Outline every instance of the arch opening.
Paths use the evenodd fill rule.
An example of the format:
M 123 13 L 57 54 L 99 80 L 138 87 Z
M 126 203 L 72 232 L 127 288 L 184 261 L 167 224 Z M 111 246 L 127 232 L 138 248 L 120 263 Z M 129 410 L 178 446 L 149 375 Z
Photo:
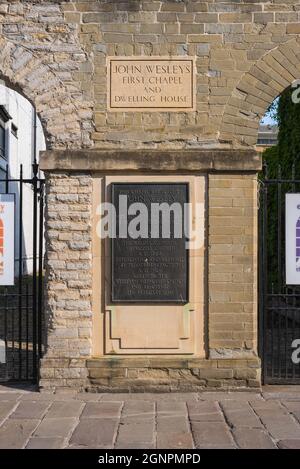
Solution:
M 255 146 L 257 142 L 259 124 L 268 109 L 275 99 L 300 78 L 300 63 L 299 59 L 300 49 L 300 38 L 296 38 L 282 44 L 268 52 L 251 67 L 249 71 L 245 73 L 231 95 L 225 107 L 220 130 L 220 139 L 229 143 L 236 147 Z
M 93 129 L 92 120 L 92 103 L 85 100 L 83 93 L 77 81 L 71 83 L 60 78 L 59 73 L 45 60 L 45 56 L 29 49 L 18 43 L 13 42 L 0 35 L 0 79 L 4 85 L 17 92 L 28 100 L 35 108 L 43 127 L 47 149 L 87 148 L 92 146 L 91 135 Z
M 25 379 L 32 376 L 33 366 L 34 330 L 36 330 L 34 301 L 36 302 L 34 290 L 38 282 L 37 265 L 39 274 L 43 275 L 44 245 L 44 220 L 42 206 L 43 191 L 42 174 L 37 170 L 40 151 L 46 150 L 46 141 L 42 125 L 31 102 L 17 91 L 0 83 L 0 90 L 0 238 L 1 243 L 0 258 L 0 380 L 14 379 L 19 369 L 19 379 Z

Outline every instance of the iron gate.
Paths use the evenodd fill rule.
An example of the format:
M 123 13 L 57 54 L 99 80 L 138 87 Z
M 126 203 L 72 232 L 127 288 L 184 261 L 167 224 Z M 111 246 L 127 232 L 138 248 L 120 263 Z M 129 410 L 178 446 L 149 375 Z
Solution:
M 300 384 L 300 364 L 294 363 L 292 359 L 292 354 L 295 350 L 293 346 L 293 341 L 300 338 L 300 286 L 292 286 L 286 285 L 285 278 L 285 193 L 300 193 L 300 179 L 296 179 L 295 167 L 291 168 L 290 175 L 283 175 L 280 166 L 278 167 L 276 177 L 271 179 L 268 175 L 268 167 L 264 163 L 264 169 L 260 184 L 259 244 L 260 273 L 260 352 L 263 363 L 263 383 L 268 384 Z
M 44 333 L 43 308 L 43 280 L 44 198 L 44 179 L 39 176 L 38 164 L 33 164 L 32 168 L 27 168 L 29 174 L 25 174 L 21 165 L 18 179 L 11 179 L 7 166 L 5 179 L 0 179 L 0 193 L 15 193 L 15 284 L 11 286 L 0 286 L 0 344 L 2 348 L 0 368 L 0 381 L 38 381 L 39 360 L 43 353 Z

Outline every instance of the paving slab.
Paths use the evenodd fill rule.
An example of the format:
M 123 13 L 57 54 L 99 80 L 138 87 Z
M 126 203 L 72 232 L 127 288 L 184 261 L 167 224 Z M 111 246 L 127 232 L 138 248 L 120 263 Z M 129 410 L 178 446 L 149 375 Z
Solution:
M 187 403 L 188 412 L 190 421 L 195 422 L 209 422 L 213 421 L 224 422 L 224 418 L 218 403 L 213 401 L 203 401 L 195 403 L 191 402 Z
M 280 392 L 263 392 L 262 394 L 264 399 L 267 400 L 271 400 L 275 399 L 280 400 L 299 400 L 299 398 L 300 392 L 296 392 L 292 391 L 288 392 L 282 392 L 284 391 Z
M 4 419 L 5 419 L 12 413 L 13 409 L 17 406 L 17 402 L 11 401 L 0 401 L 0 426 Z
M 165 432 L 157 432 L 157 449 L 193 449 L 194 447 L 193 438 L 191 434 L 187 432 L 169 432 L 163 431 Z
M 153 419 L 153 422 L 146 420 L 137 422 L 121 423 L 119 427 L 115 447 L 118 448 L 122 448 L 126 445 L 131 444 L 150 444 L 154 443 L 155 439 L 154 435 L 155 427 L 155 423 Z
M 39 425 L 34 433 L 33 437 L 38 437 L 53 438 L 57 437 L 62 438 L 66 438 L 70 435 L 77 424 L 79 419 L 73 418 L 67 418 L 61 417 L 63 418 L 44 418 Z
M 300 395 L 298 401 L 281 401 L 281 404 L 291 412 L 300 412 Z
M 300 385 L 286 385 L 282 384 L 278 385 L 273 384 L 271 385 L 263 385 L 262 388 L 262 393 L 267 392 L 273 393 L 280 392 L 284 392 L 295 393 L 299 395 L 300 395 Z
M 240 391 L 233 391 L 235 392 L 227 391 L 228 392 L 220 391 L 204 391 L 198 394 L 199 398 L 199 400 L 212 400 L 216 401 L 231 400 L 237 401 L 240 400 L 244 401 L 253 400 L 263 400 L 261 393 L 254 392 Z
M 123 404 L 122 402 L 87 402 L 81 416 L 82 419 L 89 418 L 120 418 L 121 411 Z
M 20 398 L 24 396 L 25 395 L 15 392 L 1 392 L 0 395 L 0 402 L 3 401 L 16 401 L 20 399 Z M 32 398 L 31 399 L 32 401 Z
M 175 432 L 188 433 L 190 430 L 190 425 L 188 419 L 182 416 L 162 416 L 158 415 L 156 420 L 156 424 L 157 432 L 161 432 L 161 433 L 165 432 L 168 433 Z
M 247 402 L 243 402 L 241 407 L 238 402 L 236 408 L 234 401 L 227 402 L 225 401 L 220 403 L 220 407 L 223 409 L 225 419 L 230 427 L 262 428 L 263 425 L 259 418 Z
M 71 417 L 77 418 L 80 416 L 85 405 L 83 402 L 75 400 L 71 400 L 69 401 L 54 401 L 51 405 L 48 411 L 47 410 L 46 418 L 53 418 L 66 417 L 73 418 Z
M 132 400 L 136 401 L 141 400 L 154 402 L 171 401 L 183 401 L 183 402 L 195 400 L 195 401 L 199 400 L 199 393 L 175 393 L 177 392 L 171 393 L 154 393 L 110 393 L 102 394 L 101 401 L 128 401 Z
M 168 449 L 215 448 L 299 448 L 300 436 L 300 392 L 295 392 L 293 387 L 264 391 L 263 394 L 255 392 L 213 392 L 165 394 L 158 393 L 120 394 L 75 393 L 63 390 L 54 394 L 47 392 L 38 393 L 33 390 L 10 389 L 3 386 L 0 391 L 0 448 L 72 448 L 127 449 L 134 448 L 147 449 L 164 448 Z M 267 393 L 267 400 L 262 396 Z
M 169 415 L 171 414 L 179 416 L 181 415 L 186 416 L 187 414 L 187 409 L 186 402 L 181 402 L 163 401 L 159 401 L 158 399 L 157 404 L 157 411 L 158 415 Z
M 31 435 L 37 426 L 39 422 L 39 420 L 32 419 L 28 420 L 22 419 L 7 419 L 0 428 L 0 449 L 20 449 L 24 447 L 28 440 Z
M 13 413 L 10 418 L 15 419 L 42 419 L 42 418 L 51 404 L 50 402 L 46 401 L 29 401 L 20 401 L 17 406 L 16 410 Z
M 74 397 L 75 400 L 78 400 L 83 402 L 98 401 L 102 400 L 104 395 L 99 393 L 85 392 L 78 392 Z
M 157 447 L 155 443 L 156 442 L 151 443 L 147 442 L 148 443 L 128 442 L 130 443 L 122 443 L 120 447 L 116 446 L 115 449 L 156 449 Z
M 191 426 L 192 430 L 193 439 L 195 443 L 196 448 L 221 448 L 219 449 L 228 448 L 236 448 L 233 438 L 226 424 L 227 423 L 213 422 L 192 422 Z
M 142 420 L 151 420 L 155 418 L 155 403 L 147 401 L 128 401 L 124 403 L 122 410 L 121 421 L 127 423 Z
M 249 401 L 248 401 L 253 408 L 258 409 L 272 409 L 274 410 L 283 408 L 281 402 L 277 399 L 266 401 L 265 399 L 259 400 L 255 400 L 249 399 Z
M 78 393 L 76 390 L 70 389 L 60 389 L 58 388 L 55 393 L 55 396 L 60 397 L 61 397 L 62 401 L 64 399 L 70 399 L 75 397 Z
M 260 415 L 260 417 L 267 430 L 273 438 L 280 440 L 289 439 L 300 439 L 300 424 L 293 419 L 291 415 L 276 415 L 270 416 Z
M 24 401 L 28 400 L 33 401 L 48 401 L 48 402 L 56 400 L 61 400 L 58 396 L 53 393 L 44 392 L 38 393 L 40 392 L 36 392 L 32 393 L 25 393 L 20 396 L 21 400 Z
M 285 440 L 280 440 L 278 443 L 278 448 L 283 449 L 300 449 L 300 439 L 287 439 Z
M 70 447 L 76 446 L 78 447 L 101 448 L 112 448 L 114 444 L 115 438 L 117 433 L 118 423 L 118 419 L 100 418 L 86 418 L 81 420 L 72 435 L 69 444 Z
M 26 449 L 60 449 L 64 448 L 66 444 L 66 440 L 63 438 L 41 438 L 35 437 L 37 438 L 30 438 L 26 446 Z
M 81 445 L 82 446 L 71 445 L 73 446 L 68 446 L 65 448 L 63 449 L 70 450 L 74 450 L 72 449 L 79 450 L 87 450 L 92 448 L 87 446 Z M 99 449 L 113 449 L 113 446 L 100 446 L 96 448 Z
M 248 428 L 244 427 L 234 428 L 232 431 L 235 440 L 237 444 L 239 449 L 276 449 L 276 445 L 266 431 L 261 429 L 253 428 Z
M 4 392 L 8 392 L 8 391 L 12 393 L 14 392 L 19 393 L 33 392 L 37 391 L 37 387 L 36 385 L 26 384 L 21 385 L 21 386 L 17 384 L 15 385 L 1 384 L 0 387 L 0 393 Z
M 293 416 L 299 424 L 300 422 L 300 401 L 281 401 L 282 405 L 287 409 L 289 413 L 293 415 Z
M 269 413 L 273 413 L 274 414 L 279 412 L 282 413 L 287 414 L 288 412 L 287 410 L 282 404 L 279 400 L 272 400 L 268 401 L 262 400 L 264 401 L 249 401 L 250 406 L 255 410 L 253 411 L 258 411 L 260 410 L 265 412 L 269 411 Z

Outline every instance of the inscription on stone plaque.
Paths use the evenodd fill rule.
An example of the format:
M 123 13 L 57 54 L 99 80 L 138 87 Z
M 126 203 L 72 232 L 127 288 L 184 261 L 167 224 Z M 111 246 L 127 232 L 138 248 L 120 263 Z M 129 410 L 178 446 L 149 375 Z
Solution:
M 184 183 L 134 183 L 130 184 L 124 183 L 114 183 L 112 187 L 112 202 L 115 206 L 117 215 L 116 238 L 112 239 L 112 302 L 165 302 L 186 303 L 188 299 L 188 252 L 186 248 L 186 240 L 184 234 L 184 204 L 188 202 L 188 185 Z M 163 235 L 161 211 L 159 218 L 158 230 L 155 237 L 138 237 L 134 239 L 129 236 L 125 237 L 124 226 L 130 226 L 131 221 L 136 215 L 126 215 L 126 221 L 124 217 L 124 210 L 120 210 L 120 196 L 127 196 L 128 209 L 133 203 L 143 203 L 149 215 L 148 220 L 148 233 L 150 233 L 154 219 L 151 216 L 151 204 L 158 204 L 167 203 L 171 208 L 173 203 L 182 208 L 182 215 L 177 216 L 177 225 L 174 221 L 174 215 L 170 209 L 170 237 L 166 239 L 166 231 Z M 178 237 L 178 224 L 182 230 L 182 236 Z M 144 229 L 142 236 L 146 234 Z M 120 220 L 123 224 L 121 228 Z
M 116 112 L 119 111 L 130 111 L 134 112 L 139 111 L 153 112 L 166 111 L 182 111 L 186 112 L 195 110 L 195 59 L 188 57 L 110 57 L 107 59 L 108 81 L 108 110 Z

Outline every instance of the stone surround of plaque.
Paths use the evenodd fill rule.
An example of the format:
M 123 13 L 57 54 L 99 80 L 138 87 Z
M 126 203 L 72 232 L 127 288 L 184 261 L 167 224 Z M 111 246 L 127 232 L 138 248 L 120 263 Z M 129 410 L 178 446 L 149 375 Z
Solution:
M 40 377 L 39 388 L 52 392 L 61 387 L 100 392 L 200 392 L 205 388 L 235 389 L 260 388 L 262 375 L 265 379 L 269 361 L 260 359 L 257 341 L 269 332 L 257 320 L 259 294 L 257 249 L 260 239 L 258 235 L 258 177 L 263 161 L 257 143 L 259 122 L 268 106 L 292 83 L 300 64 L 300 24 L 295 5 L 300 2 L 223 0 L 205 2 L 201 0 L 41 1 L 20 0 L 0 2 L 0 15 L 6 25 L 0 39 L 2 84 L 17 90 L 34 105 L 42 121 L 46 141 L 52 141 L 39 157 L 39 168 L 45 175 L 45 235 L 46 241 L 45 278 L 47 289 L 44 308 L 47 319 L 44 334 L 47 346 L 35 374 Z M 127 192 L 129 201 L 190 202 L 188 252 L 183 239 L 127 238 L 110 239 L 107 212 L 114 183 L 114 197 Z M 50 54 L 45 42 L 50 36 L 53 43 Z M 12 377 L 19 373 L 17 359 Z M 15 41 L 15 29 L 23 41 Z
M 196 103 L 195 94 L 195 59 L 192 57 L 180 57 L 177 56 L 172 58 L 168 57 L 108 57 L 107 61 L 108 91 L 107 100 L 108 110 L 114 112 L 135 111 L 158 112 L 168 111 L 181 112 L 194 111 Z
M 163 302 L 186 303 L 188 299 L 188 254 L 184 234 L 184 204 L 188 202 L 188 185 L 184 183 L 173 184 L 165 183 L 113 183 L 112 188 L 112 202 L 116 208 L 117 216 L 117 236 L 112 241 L 112 302 L 155 302 Z M 131 237 L 121 237 L 121 230 L 119 222 L 124 215 L 124 210 L 119 215 L 120 203 L 120 195 L 127 196 L 127 204 L 142 203 L 147 207 L 149 215 L 148 220 L 148 232 L 151 233 L 151 203 L 158 204 L 166 203 L 170 206 L 174 203 L 181 207 L 182 214 L 177 219 L 181 225 L 182 233 L 181 238 L 175 233 L 174 216 L 170 210 L 170 238 L 164 237 L 162 229 L 162 215 L 159 216 L 159 230 L 156 238 L 149 237 L 147 238 L 139 237 L 135 239 Z M 130 227 L 130 221 L 137 217 L 129 214 L 125 224 Z

